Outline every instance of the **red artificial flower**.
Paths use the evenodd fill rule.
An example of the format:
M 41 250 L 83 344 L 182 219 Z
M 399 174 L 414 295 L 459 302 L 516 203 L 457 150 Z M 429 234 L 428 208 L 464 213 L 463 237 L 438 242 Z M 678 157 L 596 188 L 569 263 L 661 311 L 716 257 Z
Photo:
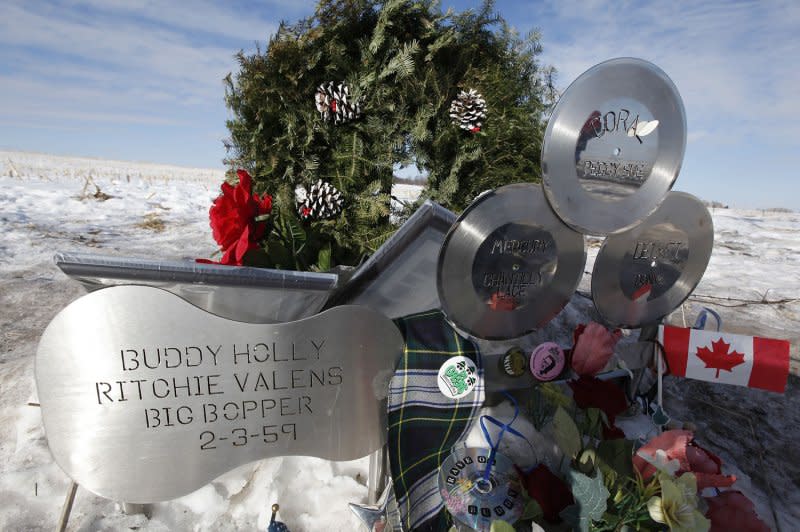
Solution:
M 576 380 L 572 380 L 568 382 L 573 393 L 573 397 L 578 407 L 583 409 L 598 408 L 604 412 L 609 422 L 609 428 L 614 427 L 615 417 L 628 409 L 628 403 L 624 393 L 621 388 L 611 381 L 605 381 L 589 376 L 581 376 Z
M 603 369 L 607 364 L 621 335 L 621 331 L 617 329 L 611 333 L 603 326 L 592 321 L 588 325 L 579 324 L 574 331 L 574 346 L 572 352 L 572 368 L 579 375 L 595 375 Z
M 238 170 L 239 183 L 234 187 L 227 183 L 222 184 L 222 194 L 216 198 L 209 212 L 213 237 L 223 250 L 223 256 L 219 263 L 230 265 L 241 265 L 244 256 L 248 251 L 258 248 L 258 241 L 262 239 L 266 231 L 266 223 L 256 221 L 256 217 L 270 213 L 272 209 L 272 197 L 268 195 L 261 197 L 257 194 L 253 194 L 251 188 L 253 178 L 244 170 Z
M 705 498 L 708 505 L 706 516 L 711 522 L 710 532 L 720 532 L 734 530 L 745 532 L 769 532 L 769 528 L 756 514 L 753 503 L 739 491 L 725 491 L 716 496 Z
M 687 472 L 693 472 L 697 479 L 698 492 L 708 487 L 729 487 L 736 481 L 736 476 L 721 474 L 721 459 L 714 454 L 696 444 L 692 432 L 684 430 L 669 430 L 654 438 L 638 450 L 654 458 L 657 450 L 663 450 L 668 460 L 677 460 L 679 464 L 678 475 Z M 637 454 L 633 458 L 633 465 L 646 480 L 656 472 L 655 467 Z
M 536 468 L 526 474 L 518 469 L 523 484 L 529 496 L 535 500 L 541 508 L 545 519 L 551 523 L 557 523 L 561 520 L 559 515 L 566 507 L 575 503 L 570 487 L 560 478 L 551 472 L 548 467 L 540 463 Z

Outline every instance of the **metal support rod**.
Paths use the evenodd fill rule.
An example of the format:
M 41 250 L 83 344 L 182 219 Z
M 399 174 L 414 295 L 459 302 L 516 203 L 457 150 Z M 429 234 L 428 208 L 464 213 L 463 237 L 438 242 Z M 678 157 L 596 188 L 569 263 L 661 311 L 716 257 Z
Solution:
M 58 525 L 58 532 L 65 532 L 68 524 L 73 504 L 78 486 L 76 482 L 72 481 L 67 493 L 67 495 L 62 510 Z
M 368 504 L 375 504 L 382 493 L 387 481 L 387 475 L 386 458 L 388 455 L 386 452 L 386 447 L 385 445 L 370 455 L 369 469 L 367 482 L 368 496 L 367 500 Z

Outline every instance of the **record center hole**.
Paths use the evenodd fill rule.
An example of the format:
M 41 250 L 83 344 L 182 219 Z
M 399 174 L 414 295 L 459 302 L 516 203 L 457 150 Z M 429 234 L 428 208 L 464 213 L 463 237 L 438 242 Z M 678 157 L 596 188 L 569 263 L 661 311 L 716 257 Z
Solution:
M 493 487 L 491 480 L 488 480 L 481 478 L 475 482 L 475 490 L 482 494 L 486 494 L 492 491 Z
M 615 147 L 613 151 L 613 155 L 618 157 L 619 156 L 620 156 L 622 149 L 618 147 Z

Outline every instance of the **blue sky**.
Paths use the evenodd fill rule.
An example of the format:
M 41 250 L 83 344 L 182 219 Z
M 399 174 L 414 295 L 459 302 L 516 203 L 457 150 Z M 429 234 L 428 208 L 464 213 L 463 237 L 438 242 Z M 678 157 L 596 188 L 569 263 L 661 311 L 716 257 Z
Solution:
M 3 0 L 0 10 L 0 148 L 221 168 L 227 111 L 224 105 L 222 78 L 237 67 L 233 55 L 240 49 L 254 51 L 256 41 L 263 46 L 281 19 L 293 21 L 313 13 L 314 3 L 306 0 L 273 0 L 249 2 L 82 0 L 50 2 Z M 628 2 L 590 1 L 497 2 L 496 9 L 522 33 L 538 27 L 542 32 L 543 62 L 557 67 L 560 90 L 591 66 L 612 57 L 629 56 L 644 58 L 661 67 L 675 82 L 684 100 L 688 122 L 688 139 L 684 165 L 674 188 L 740 207 L 786 207 L 800 210 L 800 188 L 794 184 L 800 164 L 800 2 L 782 0 L 759 2 L 713 1 Z M 442 0 L 442 5 L 459 10 L 479 6 L 480 1 Z

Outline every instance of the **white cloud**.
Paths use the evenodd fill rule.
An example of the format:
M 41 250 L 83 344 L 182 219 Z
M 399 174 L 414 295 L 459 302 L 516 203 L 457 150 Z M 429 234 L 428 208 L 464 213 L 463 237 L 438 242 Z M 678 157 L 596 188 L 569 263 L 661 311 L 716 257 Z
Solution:
M 717 139 L 723 142 L 753 134 L 761 135 L 764 140 L 792 142 L 800 135 L 800 101 L 797 96 L 800 79 L 800 2 L 734 2 L 721 0 L 714 2 L 685 1 L 644 3 L 628 2 L 548 3 L 542 10 L 551 27 L 555 24 L 570 37 L 548 39 L 548 26 L 544 27 L 545 61 L 555 65 L 560 72 L 558 80 L 562 89 L 585 70 L 599 62 L 613 57 L 630 56 L 646 59 L 661 67 L 677 85 L 686 106 L 690 133 L 696 138 Z
M 174 122 L 161 116 L 168 107 L 222 107 L 223 77 L 237 67 L 234 56 L 240 47 L 251 46 L 255 40 L 265 41 L 277 28 L 278 22 L 206 2 L 191 5 L 171 2 L 126 3 L 119 1 L 82 1 L 44 7 L 30 2 L 7 1 L 0 8 L 0 60 L 9 66 L 0 71 L 4 76 L 0 92 L 4 99 L 0 106 L 0 119 L 27 116 L 66 121 L 78 119 L 107 122 L 119 118 L 121 122 L 162 124 Z

